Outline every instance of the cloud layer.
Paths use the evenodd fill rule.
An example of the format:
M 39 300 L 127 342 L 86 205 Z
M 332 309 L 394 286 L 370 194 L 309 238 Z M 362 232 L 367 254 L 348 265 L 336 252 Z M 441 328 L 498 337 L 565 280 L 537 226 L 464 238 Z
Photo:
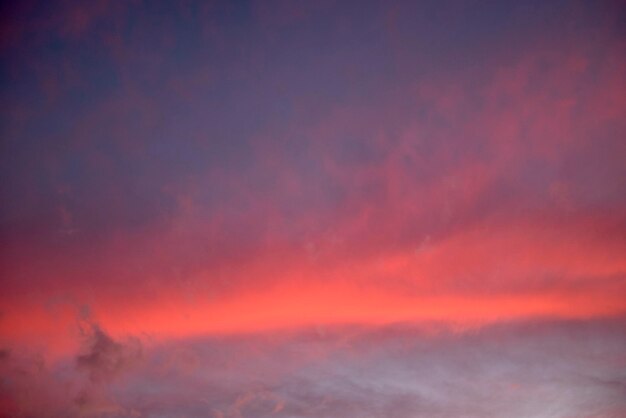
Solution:
M 454 330 L 440 323 L 383 327 L 345 326 L 232 337 L 204 337 L 143 346 L 140 358 L 133 342 L 117 342 L 95 326 L 86 342 L 87 353 L 78 355 L 73 363 L 61 363 L 52 369 L 32 359 L 8 355 L 3 358 L 4 373 L 3 390 L 21 394 L 3 403 L 10 416 L 106 416 L 110 417 L 197 416 L 221 418 L 261 417 L 459 417 L 620 417 L 626 410 L 624 398 L 626 383 L 624 352 L 626 345 L 624 317 L 590 321 L 538 321 L 506 323 L 480 329 Z
M 459 416 L 606 416 L 623 414 L 623 377 L 594 353 L 610 357 L 623 348 L 622 325 L 626 306 L 626 46 L 624 6 L 614 1 L 497 2 L 412 1 L 113 1 L 35 0 L 3 5 L 0 20 L 0 357 L 3 364 L 3 408 L 25 416 L 286 416 Z M 424 335 L 421 326 L 430 323 L 473 333 Z M 585 341 L 583 352 L 570 345 L 569 330 Z M 309 329 L 332 330 L 327 338 L 307 333 Z M 422 324 L 418 328 L 391 329 L 397 324 Z

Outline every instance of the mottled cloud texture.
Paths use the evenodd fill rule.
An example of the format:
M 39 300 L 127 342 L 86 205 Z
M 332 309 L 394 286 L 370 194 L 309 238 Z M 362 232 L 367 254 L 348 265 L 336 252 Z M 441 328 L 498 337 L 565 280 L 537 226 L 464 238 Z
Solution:
M 99 329 L 94 328 L 90 353 L 78 356 L 76 365 L 60 362 L 53 369 L 32 359 L 2 359 L 5 364 L 12 362 L 11 370 L 5 370 L 5 388 L 15 391 L 13 401 L 3 403 L 11 416 L 100 416 L 123 417 L 149 416 L 196 417 L 416 417 L 620 417 L 626 412 L 624 355 L 626 336 L 623 318 L 587 321 L 534 321 L 523 323 L 508 323 L 459 332 L 437 323 L 419 326 L 316 328 L 296 332 L 236 337 L 200 337 L 150 346 L 141 357 L 130 360 L 121 353 L 133 346 L 113 341 Z M 54 397 L 44 398 L 51 389 L 56 391 Z M 101 379 L 106 372 L 106 386 Z
M 0 313 L 1 409 L 9 416 L 413 417 L 417 416 L 606 417 L 623 415 L 626 295 L 626 9 L 620 1 L 255 1 L 33 1 L 2 4 L 0 25 Z

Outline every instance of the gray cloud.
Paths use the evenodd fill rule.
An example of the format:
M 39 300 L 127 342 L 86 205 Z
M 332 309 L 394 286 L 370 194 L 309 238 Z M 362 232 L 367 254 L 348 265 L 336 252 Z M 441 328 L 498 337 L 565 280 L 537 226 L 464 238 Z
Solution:
M 621 416 L 626 409 L 624 400 L 626 336 L 624 319 L 585 321 L 539 321 L 497 325 L 482 329 L 459 332 L 438 325 L 428 327 L 402 326 L 378 328 L 347 327 L 327 330 L 323 333 L 315 331 L 231 338 L 210 338 L 182 341 L 153 348 L 141 368 L 111 383 L 119 404 L 144 416 L 208 416 L 217 418 L 310 417 L 392 417 L 401 418 L 426 417 L 556 417 Z
M 76 357 L 76 362 L 78 369 L 86 371 L 89 375 L 89 379 L 93 382 L 105 381 L 113 378 L 125 370 L 137 363 L 141 357 L 141 343 L 137 340 L 130 340 L 125 344 L 115 341 L 108 335 L 96 324 L 92 324 L 90 332 L 87 338 L 87 351 L 81 354 Z
M 3 361 L 2 384 L 4 404 L 12 406 L 13 416 L 121 417 L 306 418 L 327 418 L 504 417 L 620 417 L 626 412 L 626 362 L 626 317 L 601 320 L 575 321 L 539 320 L 498 325 L 462 331 L 438 324 L 361 327 L 353 326 L 231 337 L 204 337 L 143 346 L 137 341 L 116 341 L 96 325 L 87 328 L 85 348 L 72 360 L 49 365 L 36 356 L 18 357 L 8 351 Z

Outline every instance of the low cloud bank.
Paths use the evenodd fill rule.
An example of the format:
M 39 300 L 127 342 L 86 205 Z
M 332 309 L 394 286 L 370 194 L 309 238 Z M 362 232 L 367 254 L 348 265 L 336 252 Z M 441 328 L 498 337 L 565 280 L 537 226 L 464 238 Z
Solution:
M 96 325 L 91 324 L 87 330 L 83 349 L 71 360 L 46 365 L 40 357 L 4 350 L 2 356 L 2 408 L 9 416 L 128 417 L 212 417 L 216 418 L 273 417 L 459 417 L 618 417 L 626 414 L 626 317 L 586 321 L 533 321 L 500 324 L 478 329 L 459 331 L 438 324 L 404 325 L 372 328 L 355 326 L 307 329 L 291 332 L 230 337 L 210 337 L 146 344 L 134 339 L 116 341 Z

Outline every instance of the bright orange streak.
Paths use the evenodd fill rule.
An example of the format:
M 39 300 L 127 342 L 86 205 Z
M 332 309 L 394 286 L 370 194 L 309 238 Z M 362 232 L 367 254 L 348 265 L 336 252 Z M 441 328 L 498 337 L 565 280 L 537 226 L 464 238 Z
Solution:
M 45 345 L 52 351 L 67 352 L 80 341 L 76 325 L 82 304 L 89 306 L 95 321 L 115 336 L 146 334 L 156 338 L 182 337 L 214 333 L 237 333 L 315 325 L 330 325 L 350 323 L 379 324 L 408 321 L 440 321 L 457 324 L 479 325 L 494 321 L 536 316 L 579 318 L 626 313 L 626 303 L 622 297 L 625 284 L 621 277 L 626 268 L 622 244 L 595 238 L 584 230 L 550 229 L 531 225 L 503 228 L 493 225 L 485 229 L 467 230 L 447 240 L 432 243 L 426 240 L 409 249 L 383 252 L 374 257 L 342 256 L 335 260 L 322 254 L 317 258 L 308 258 L 307 253 L 264 258 L 256 264 L 248 262 L 232 272 L 233 289 L 210 288 L 220 281 L 209 274 L 186 281 L 155 281 L 153 287 L 147 288 L 148 281 L 139 279 L 127 286 L 94 289 L 98 285 L 88 281 L 68 282 L 63 294 L 70 295 L 76 303 L 64 302 L 51 303 L 50 292 L 33 290 L 27 298 L 3 298 L 0 322 L 0 347 L 18 342 Z
M 541 315 L 571 317 L 582 317 L 613 314 L 625 310 L 626 304 L 619 298 L 596 297 L 587 295 L 575 297 L 555 294 L 516 296 L 484 296 L 478 297 L 456 296 L 438 296 L 408 297 L 392 293 L 362 289 L 348 284 L 330 284 L 281 287 L 258 294 L 241 295 L 219 303 L 191 307 L 187 304 L 173 302 L 168 305 L 144 309 L 126 317 L 102 314 L 102 320 L 112 332 L 152 332 L 160 336 L 181 336 L 205 333 L 249 332 L 275 328 L 290 328 L 304 325 L 353 323 L 380 324 L 405 321 L 439 320 L 458 323 L 482 323 L 500 320 Z
M 360 287 L 350 282 L 318 284 L 304 283 L 279 286 L 262 292 L 238 294 L 224 300 L 193 304 L 175 295 L 144 306 L 130 306 L 125 309 L 96 306 L 95 311 L 96 320 L 114 336 L 132 335 L 146 335 L 158 339 L 185 337 L 197 335 L 250 332 L 315 325 L 333 325 L 351 323 L 374 325 L 407 321 L 442 321 L 459 325 L 480 325 L 495 321 L 537 316 L 550 316 L 572 318 L 594 317 L 626 312 L 626 303 L 616 295 L 610 296 L 599 294 L 571 295 L 551 293 L 499 296 L 405 296 L 398 293 Z M 38 341 L 48 340 L 53 351 L 64 352 L 75 348 L 76 333 L 70 331 L 75 321 L 68 312 L 53 320 L 47 312 L 32 310 L 28 314 L 5 317 L 0 332 L 4 338 L 22 340 L 36 336 Z

